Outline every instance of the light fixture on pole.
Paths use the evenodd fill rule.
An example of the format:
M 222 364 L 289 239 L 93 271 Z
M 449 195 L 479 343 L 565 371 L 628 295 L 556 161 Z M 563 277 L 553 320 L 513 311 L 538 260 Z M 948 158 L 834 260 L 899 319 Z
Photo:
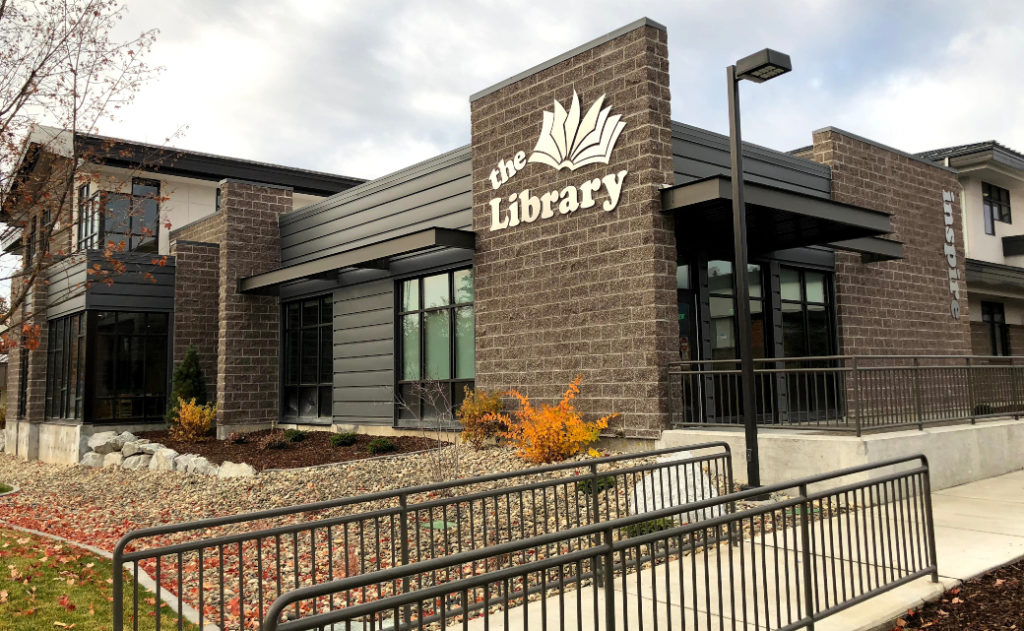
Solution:
M 754 392 L 754 373 L 752 339 L 752 324 L 749 299 L 747 235 L 743 185 L 742 143 L 741 136 L 738 86 L 740 80 L 748 80 L 758 84 L 790 71 L 792 67 L 789 56 L 771 49 L 765 49 L 741 59 L 727 69 L 728 96 L 730 123 L 730 143 L 734 252 L 733 274 L 736 305 L 738 344 L 741 368 L 741 395 L 742 415 L 745 431 L 747 478 L 749 487 L 760 487 L 759 455 L 757 441 L 757 423 Z

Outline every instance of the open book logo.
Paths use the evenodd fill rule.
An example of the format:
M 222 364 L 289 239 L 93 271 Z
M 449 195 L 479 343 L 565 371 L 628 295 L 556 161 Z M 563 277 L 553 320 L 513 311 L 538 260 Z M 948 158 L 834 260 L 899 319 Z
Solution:
M 571 172 L 585 165 L 600 163 L 608 164 L 611 153 L 619 136 L 626 124 L 622 122 L 620 115 L 610 115 L 611 106 L 601 108 L 606 95 L 597 99 L 584 116 L 582 116 L 579 98 L 574 90 L 572 103 L 568 111 L 556 100 L 552 111 L 543 111 L 543 127 L 537 143 L 528 161 L 546 164 L 556 169 L 568 168 Z

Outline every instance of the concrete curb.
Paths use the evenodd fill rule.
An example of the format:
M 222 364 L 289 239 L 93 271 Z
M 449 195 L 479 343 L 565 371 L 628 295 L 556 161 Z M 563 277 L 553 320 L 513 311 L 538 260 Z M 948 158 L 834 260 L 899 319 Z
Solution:
M 112 561 L 113 557 L 112 553 L 88 544 L 77 542 L 61 536 L 15 525 L 0 519 L 0 526 L 13 530 L 40 537 L 62 542 L 74 547 L 84 550 L 108 560 Z M 157 590 L 157 583 L 149 574 L 140 569 L 138 577 L 139 584 L 155 594 Z M 198 611 L 186 603 L 182 602 L 181 614 L 191 623 L 198 626 L 199 622 Z M 177 605 L 177 597 L 169 597 L 167 589 L 161 589 L 161 599 L 174 613 L 179 613 Z M 220 627 L 208 623 L 202 627 L 202 631 L 220 631 Z M 128 566 L 128 572 L 134 575 L 133 566 Z
M 10 495 L 14 494 L 20 491 L 20 489 L 21 488 L 12 486 L 11 490 L 10 490 L 6 492 L 0 493 L 0 498 Z

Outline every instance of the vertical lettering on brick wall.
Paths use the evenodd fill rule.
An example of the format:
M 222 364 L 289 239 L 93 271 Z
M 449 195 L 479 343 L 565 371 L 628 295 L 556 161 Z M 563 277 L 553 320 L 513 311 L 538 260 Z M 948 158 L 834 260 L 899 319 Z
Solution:
M 950 191 L 942 191 L 945 231 L 945 243 L 943 247 L 944 256 L 948 267 L 948 287 L 951 295 L 950 312 L 953 319 L 960 319 L 960 274 L 957 264 L 957 257 L 955 241 L 954 218 L 952 203 L 954 199 L 954 193 Z

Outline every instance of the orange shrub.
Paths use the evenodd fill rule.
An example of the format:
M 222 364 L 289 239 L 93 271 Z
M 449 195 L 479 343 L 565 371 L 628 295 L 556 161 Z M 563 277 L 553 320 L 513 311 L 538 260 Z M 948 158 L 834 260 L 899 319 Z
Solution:
M 497 393 L 489 393 L 484 390 L 478 389 L 471 390 L 466 386 L 464 399 L 458 410 L 456 415 L 463 427 L 463 438 L 471 443 L 476 449 L 480 449 L 486 440 L 501 438 L 508 430 L 509 419 L 507 415 L 502 414 L 502 404 L 501 395 Z
M 194 397 L 187 401 L 178 397 L 178 414 L 173 420 L 169 430 L 173 439 L 190 442 L 204 439 L 209 433 L 216 415 L 216 406 L 212 404 L 202 405 L 197 404 Z
M 609 420 L 619 415 L 609 415 L 593 421 L 584 421 L 581 414 L 574 406 L 573 400 L 579 392 L 582 375 L 578 375 L 570 384 L 561 401 L 555 407 L 543 403 L 538 410 L 530 402 L 528 397 L 514 390 L 507 393 L 520 401 L 520 408 L 513 413 L 515 418 L 505 435 L 516 447 L 520 456 L 533 463 L 540 464 L 564 460 L 577 454 L 585 447 L 598 439 L 600 431 L 608 426 Z

